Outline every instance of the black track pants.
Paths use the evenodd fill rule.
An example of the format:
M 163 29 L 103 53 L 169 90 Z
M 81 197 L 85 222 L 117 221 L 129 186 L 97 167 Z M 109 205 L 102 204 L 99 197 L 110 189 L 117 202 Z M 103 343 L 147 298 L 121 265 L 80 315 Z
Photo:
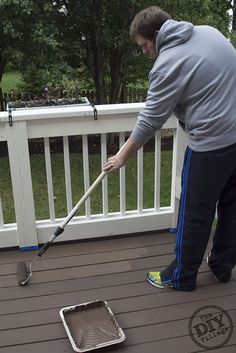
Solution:
M 236 263 L 236 144 L 224 148 L 208 152 L 195 152 L 188 147 L 186 150 L 184 164 L 182 172 L 182 188 L 177 228 L 175 252 L 176 259 L 160 274 L 163 282 L 172 282 L 175 288 L 181 290 L 191 290 L 195 289 L 198 270 L 202 262 L 211 231 L 212 224 L 217 206 L 218 214 L 218 220 L 216 230 L 214 236 L 210 260 L 210 267 L 216 276 L 230 276 L 231 271 Z

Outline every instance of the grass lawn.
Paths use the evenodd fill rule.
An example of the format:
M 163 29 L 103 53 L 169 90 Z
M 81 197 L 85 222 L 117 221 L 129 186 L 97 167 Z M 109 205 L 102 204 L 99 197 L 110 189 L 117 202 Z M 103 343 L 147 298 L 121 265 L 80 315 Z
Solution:
M 12 72 L 7 72 L 3 74 L 3 77 L 1 82 L 1 86 L 4 93 L 6 92 L 6 93 L 11 91 L 11 89 L 18 89 L 23 83 L 23 79 L 21 73 L 17 71 L 10 71 Z
M 35 154 L 31 156 L 31 166 L 35 204 L 36 218 L 37 220 L 49 218 L 48 200 L 46 176 L 44 155 Z M 65 181 L 63 157 L 62 153 L 53 153 L 51 156 L 56 217 L 63 217 L 67 216 L 65 185 Z M 7 157 L 0 157 L 0 193 L 2 201 L 4 221 L 6 223 L 15 222 L 15 218 L 9 166 L 9 162 Z M 84 192 L 83 179 L 83 170 L 82 157 L 80 153 L 70 153 L 72 191 L 73 197 L 73 205 L 75 205 L 82 196 Z M 154 152 L 144 152 L 144 208 L 150 208 L 154 206 L 153 194 L 154 186 Z M 161 164 L 161 206 L 168 206 L 170 202 L 172 151 L 162 151 Z M 136 196 L 137 184 L 137 177 L 136 173 L 137 167 L 136 158 L 132 158 L 126 165 L 126 206 L 127 210 L 137 209 L 137 200 Z M 109 173 L 108 179 L 109 191 L 109 212 L 114 212 L 119 211 L 120 206 L 119 191 L 119 172 Z M 100 155 L 92 154 L 90 157 L 90 183 L 92 183 L 101 171 L 101 166 Z M 102 213 L 101 184 L 91 196 L 91 202 L 92 214 Z M 84 214 L 84 207 L 81 207 L 79 214 Z

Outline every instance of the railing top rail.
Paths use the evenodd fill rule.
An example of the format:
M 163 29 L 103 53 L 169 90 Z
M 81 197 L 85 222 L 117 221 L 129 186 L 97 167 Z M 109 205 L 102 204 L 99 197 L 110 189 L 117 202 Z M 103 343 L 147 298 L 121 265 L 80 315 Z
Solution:
M 47 107 L 35 108 L 17 109 L 12 111 L 12 115 L 13 123 L 18 121 L 35 122 L 44 120 L 59 119 L 63 122 L 63 118 L 80 118 L 82 122 L 85 119 L 90 118 L 94 118 L 94 109 L 91 105 L 84 106 L 74 105 L 68 106 L 59 106 Z M 114 104 L 96 105 L 96 112 L 98 116 L 98 120 L 106 119 L 110 119 L 113 115 L 115 119 L 124 118 L 125 114 L 133 119 L 137 118 L 138 113 L 144 109 L 145 103 L 128 103 Z M 171 118 L 164 124 L 163 129 L 177 128 L 177 120 L 173 114 Z M 0 112 L 0 127 L 2 122 L 4 124 L 9 122 L 9 116 L 7 111 L 3 112 Z M 66 119 L 65 122 L 69 122 Z
M 41 107 L 37 108 L 29 108 L 12 110 L 13 121 L 24 121 L 42 119 L 64 118 L 69 117 L 77 117 L 94 116 L 94 108 L 89 105 L 86 106 L 74 105 L 66 106 Z M 122 104 L 115 104 L 97 105 L 96 108 L 97 112 L 100 116 L 105 115 L 132 113 L 137 113 L 143 109 L 146 103 L 124 103 Z M 0 122 L 8 122 L 8 111 L 0 112 Z

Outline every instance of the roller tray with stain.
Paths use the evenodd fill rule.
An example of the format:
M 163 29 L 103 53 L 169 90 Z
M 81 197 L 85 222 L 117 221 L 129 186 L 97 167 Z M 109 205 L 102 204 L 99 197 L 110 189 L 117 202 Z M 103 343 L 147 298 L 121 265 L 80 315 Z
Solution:
M 106 301 L 97 300 L 95 301 L 76 305 L 64 308 L 60 310 L 60 315 L 66 331 L 73 348 L 77 352 L 85 352 L 115 344 L 120 343 L 125 340 L 125 335 L 123 331 L 119 326 L 113 314 Z

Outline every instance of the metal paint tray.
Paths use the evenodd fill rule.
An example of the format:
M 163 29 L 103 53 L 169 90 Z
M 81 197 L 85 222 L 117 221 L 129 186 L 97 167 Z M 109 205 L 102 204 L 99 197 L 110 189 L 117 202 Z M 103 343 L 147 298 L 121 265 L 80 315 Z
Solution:
M 106 301 L 96 300 L 96 301 L 85 303 L 63 308 L 60 311 L 60 315 L 66 331 L 73 348 L 77 352 L 84 352 L 119 343 L 125 339 L 125 335 L 123 331 L 119 326 L 111 310 L 108 306 Z

